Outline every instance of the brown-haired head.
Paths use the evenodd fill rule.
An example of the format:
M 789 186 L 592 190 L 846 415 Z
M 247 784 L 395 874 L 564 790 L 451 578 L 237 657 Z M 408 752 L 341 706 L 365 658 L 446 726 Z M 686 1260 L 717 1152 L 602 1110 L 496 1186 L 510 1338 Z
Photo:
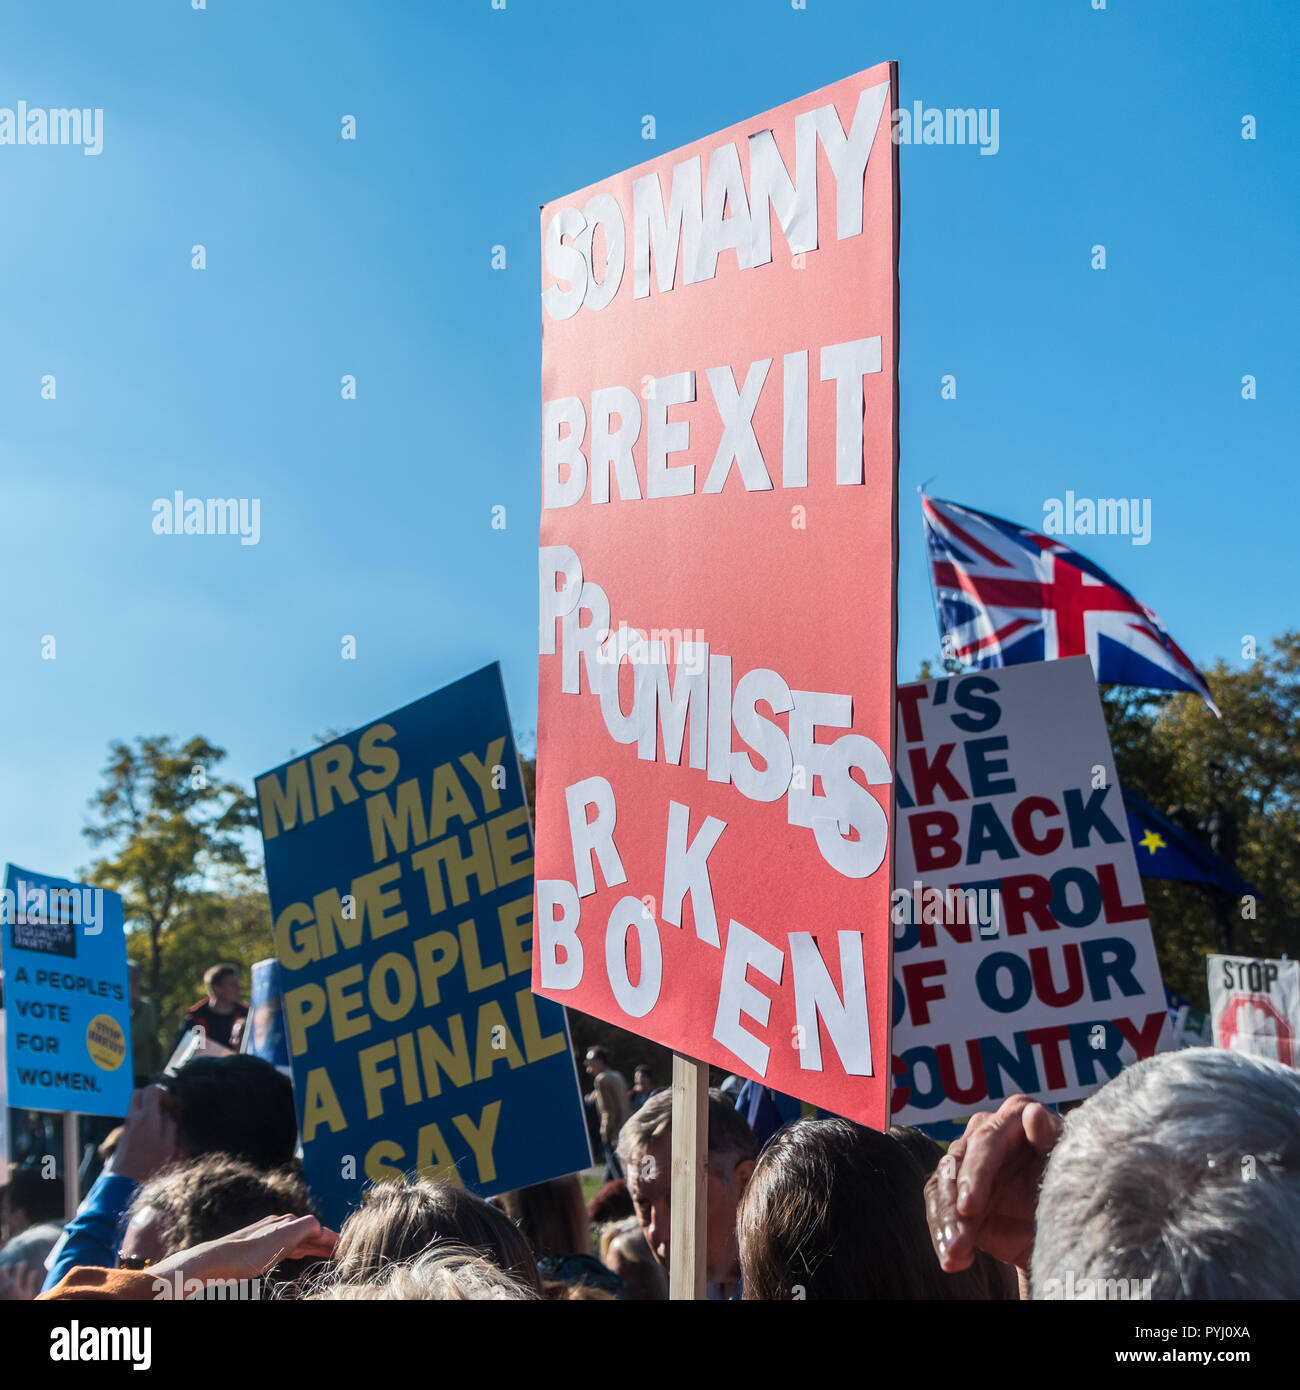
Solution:
M 370 1189 L 365 1204 L 344 1222 L 334 1257 L 334 1278 L 340 1282 L 362 1282 L 376 1279 L 391 1264 L 412 1261 L 436 1242 L 450 1242 L 477 1250 L 501 1269 L 527 1285 L 539 1297 L 542 1291 L 536 1261 L 522 1233 L 507 1216 L 483 1199 L 461 1187 L 440 1180 L 407 1178 L 378 1183 Z

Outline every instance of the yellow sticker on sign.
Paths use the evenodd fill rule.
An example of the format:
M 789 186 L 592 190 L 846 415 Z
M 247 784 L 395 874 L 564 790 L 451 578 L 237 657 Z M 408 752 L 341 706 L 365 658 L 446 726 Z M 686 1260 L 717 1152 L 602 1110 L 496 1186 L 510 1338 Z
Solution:
M 87 1029 L 86 1042 L 90 1059 L 101 1069 L 107 1071 L 116 1070 L 124 1060 L 126 1053 L 125 1035 L 120 1025 L 111 1016 L 100 1014 L 92 1019 Z

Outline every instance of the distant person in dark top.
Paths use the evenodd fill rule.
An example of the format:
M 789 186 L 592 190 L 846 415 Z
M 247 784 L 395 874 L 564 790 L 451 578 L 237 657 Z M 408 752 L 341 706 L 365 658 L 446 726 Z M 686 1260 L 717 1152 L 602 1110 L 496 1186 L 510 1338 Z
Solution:
M 186 1012 L 176 1046 L 195 1027 L 202 1029 L 209 1041 L 231 1048 L 237 1048 L 239 1041 L 235 1028 L 247 1017 L 248 1009 L 240 1000 L 241 987 L 238 967 L 231 964 L 220 964 L 209 968 L 204 977 L 208 997 L 193 1006 Z
M 636 1067 L 634 1075 L 634 1084 L 628 1094 L 630 1113 L 635 1114 L 654 1092 L 655 1088 L 649 1067 L 643 1064 Z
M 597 1259 L 578 1177 L 570 1174 L 503 1194 L 497 1202 L 525 1236 L 537 1259 L 546 1294 L 552 1298 L 565 1298 L 568 1286 L 583 1285 L 603 1291 L 615 1298 L 625 1298 L 622 1282 Z

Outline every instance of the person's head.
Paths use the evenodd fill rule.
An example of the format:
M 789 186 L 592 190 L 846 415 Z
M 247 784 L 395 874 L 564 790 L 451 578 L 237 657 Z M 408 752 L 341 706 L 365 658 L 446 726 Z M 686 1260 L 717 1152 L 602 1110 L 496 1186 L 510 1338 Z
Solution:
M 186 1157 L 196 1158 L 209 1153 L 221 1153 L 244 1160 L 263 1170 L 281 1168 L 293 1159 L 297 1143 L 297 1125 L 291 1083 L 273 1065 L 248 1053 L 225 1057 L 195 1057 L 162 1083 L 174 1102 L 180 1146 Z
M 371 1281 L 390 1264 L 411 1261 L 438 1242 L 448 1241 L 469 1247 L 540 1295 L 541 1287 L 536 1260 L 523 1234 L 503 1212 L 464 1188 L 443 1180 L 403 1178 L 374 1184 L 362 1206 L 345 1220 L 334 1255 L 335 1277 L 342 1282 Z
M 532 1301 L 541 1296 L 530 1284 L 507 1273 L 477 1250 L 451 1242 L 442 1241 L 410 1261 L 388 1265 L 368 1279 L 331 1280 L 318 1290 L 307 1295 L 308 1300 L 339 1301 L 370 1300 L 432 1301 L 458 1301 L 481 1300 Z
M 222 963 L 211 967 L 204 973 L 204 983 L 210 999 L 218 1004 L 229 1006 L 239 1002 L 240 998 L 240 976 L 238 968 L 234 964 Z
M 739 1272 L 735 1222 L 737 1204 L 754 1169 L 758 1146 L 752 1129 L 718 1091 L 710 1091 L 708 1105 L 708 1147 L 706 1277 L 711 1283 L 736 1283 Z M 666 1267 L 669 1257 L 670 1223 L 672 1090 L 664 1090 L 653 1096 L 622 1126 L 617 1151 L 625 1172 L 629 1194 L 651 1250 Z
M 1160 1054 L 1127 1068 L 1068 1116 L 1063 1134 L 1050 1156 L 1039 1196 L 1032 1264 L 1032 1290 L 1034 1298 L 1300 1299 L 1300 1072 L 1277 1063 L 1225 1050 L 1197 1048 Z
M 635 1070 L 634 1077 L 634 1084 L 638 1090 L 648 1091 L 654 1088 L 650 1068 L 644 1065 L 638 1065 Z
M 592 1077 L 597 1076 L 608 1067 L 608 1059 L 606 1051 L 603 1047 L 597 1046 L 589 1049 L 586 1054 L 585 1061 L 585 1069 Z
M 169 1166 L 143 1184 L 132 1201 L 119 1253 L 125 1262 L 156 1262 L 163 1257 L 240 1230 L 267 1216 L 312 1214 L 312 1206 L 301 1175 L 292 1169 L 264 1173 L 245 1162 L 220 1154 L 210 1154 L 193 1161 Z
M 0 1194 L 0 1244 L 21 1234 L 31 1226 L 49 1223 L 61 1223 L 64 1215 L 64 1182 L 60 1176 L 43 1177 L 39 1169 L 12 1164 L 9 1169 L 8 1178 Z
M 636 1214 L 624 1179 L 615 1179 L 605 1183 L 587 1204 L 587 1217 L 592 1224 L 600 1225 L 604 1223 L 622 1220 Z
M 833 1299 L 944 1299 L 1006 1297 L 1011 1291 L 999 1282 L 994 1288 L 983 1268 L 949 1276 L 940 1269 L 929 1238 L 924 1205 L 925 1169 L 899 1139 L 842 1119 L 798 1121 L 777 1133 L 763 1150 L 741 1202 L 738 1221 L 741 1266 L 746 1300 Z
M 600 1257 L 605 1266 L 622 1281 L 627 1298 L 633 1301 L 665 1301 L 668 1297 L 668 1283 L 665 1271 L 650 1249 L 638 1219 L 634 1215 L 607 1227 L 602 1236 Z
M 569 1255 L 592 1253 L 592 1241 L 579 1178 L 575 1174 L 549 1180 L 504 1194 L 498 1200 L 505 1213 L 523 1233 L 538 1261 L 548 1258 L 559 1259 Z

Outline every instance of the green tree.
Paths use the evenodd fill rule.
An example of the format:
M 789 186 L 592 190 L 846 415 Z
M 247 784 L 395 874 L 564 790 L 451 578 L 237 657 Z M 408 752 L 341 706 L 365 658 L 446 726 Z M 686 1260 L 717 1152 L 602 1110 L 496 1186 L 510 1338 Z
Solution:
M 1224 949 L 1222 926 L 1230 928 L 1232 953 L 1272 957 L 1300 952 L 1300 633 L 1288 631 L 1239 671 L 1218 660 L 1205 674 L 1223 717 L 1218 720 L 1202 701 L 1186 695 L 1158 695 L 1111 686 L 1105 693 L 1104 704 L 1119 779 L 1161 811 L 1177 807 L 1194 824 L 1218 808 L 1234 817 L 1238 832 L 1237 870 L 1258 892 L 1258 899 L 1226 899 L 1182 883 L 1145 879 L 1143 885 L 1163 975 L 1167 986 L 1205 1008 L 1208 1001 L 1204 956 Z
M 159 986 L 151 993 L 158 1012 L 164 1057 L 176 1043 L 185 1012 L 203 994 L 202 978 L 206 969 L 216 963 L 230 963 L 239 968 L 244 989 L 248 990 L 251 964 L 274 954 L 269 908 L 265 890 L 251 885 L 228 893 L 194 893 L 166 931 Z M 128 940 L 128 952 L 147 969 L 150 951 L 146 932 L 136 930 Z
M 136 738 L 134 746 L 121 742 L 111 744 L 104 784 L 90 803 L 96 819 L 83 831 L 89 840 L 108 851 L 88 869 L 89 881 L 122 894 L 132 956 L 141 960 L 160 1018 L 166 1018 L 164 1003 L 180 986 L 164 968 L 167 948 L 183 922 L 188 933 L 202 936 L 208 925 L 222 918 L 221 900 L 252 892 L 257 880 L 257 865 L 248 858 L 246 833 L 257 825 L 254 801 L 239 785 L 219 780 L 213 773 L 227 753 L 200 736 L 177 746 L 166 736 Z M 219 931 L 222 949 L 215 959 L 232 959 L 226 937 Z M 177 944 L 187 937 L 180 931 Z

